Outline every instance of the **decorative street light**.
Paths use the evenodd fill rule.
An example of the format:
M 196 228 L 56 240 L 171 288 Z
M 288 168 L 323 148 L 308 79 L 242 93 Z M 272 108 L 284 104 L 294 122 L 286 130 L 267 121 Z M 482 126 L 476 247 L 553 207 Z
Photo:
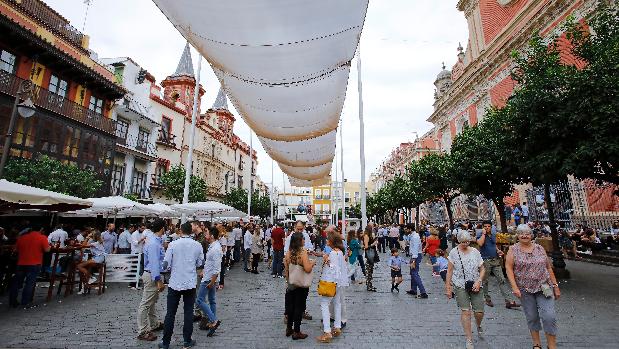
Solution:
M 5 139 L 2 156 L 0 163 L 0 178 L 3 178 L 4 170 L 11 146 L 13 133 L 17 117 L 17 113 L 24 118 L 29 118 L 35 114 L 36 108 L 31 99 L 34 86 L 31 80 L 23 80 L 20 84 L 18 88 L 13 106 L 9 125 Z M 20 102 L 21 98 L 24 101 Z

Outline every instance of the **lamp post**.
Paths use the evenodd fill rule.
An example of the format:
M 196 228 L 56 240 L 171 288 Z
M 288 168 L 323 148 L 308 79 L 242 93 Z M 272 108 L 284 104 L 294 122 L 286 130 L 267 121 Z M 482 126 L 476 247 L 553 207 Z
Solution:
M 32 102 L 31 97 L 34 85 L 31 80 L 23 80 L 20 84 L 17 91 L 6 136 L 2 156 L 0 162 L 0 178 L 3 178 L 4 170 L 10 151 L 13 133 L 17 117 L 17 113 L 24 118 L 28 118 L 34 115 L 36 108 Z M 21 103 L 20 99 L 25 99 Z

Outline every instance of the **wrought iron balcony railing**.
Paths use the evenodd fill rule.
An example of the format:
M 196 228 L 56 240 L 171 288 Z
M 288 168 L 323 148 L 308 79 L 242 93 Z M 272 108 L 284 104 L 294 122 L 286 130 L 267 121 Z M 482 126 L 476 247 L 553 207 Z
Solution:
M 48 90 L 35 85 L 33 89 L 32 100 L 36 106 L 64 116 L 78 122 L 98 129 L 112 135 L 115 135 L 115 121 L 80 105 Z M 0 70 L 0 92 L 15 96 L 23 79 L 4 71 Z
M 130 149 L 134 149 L 135 150 L 146 154 L 152 157 L 157 157 L 157 150 L 155 145 L 148 142 L 148 140 L 140 139 L 137 136 L 129 135 L 125 138 L 117 138 L 117 144 L 122 145 Z
M 160 129 L 158 134 L 157 143 L 168 146 L 172 147 L 176 147 L 175 139 L 175 135 L 171 134 Z

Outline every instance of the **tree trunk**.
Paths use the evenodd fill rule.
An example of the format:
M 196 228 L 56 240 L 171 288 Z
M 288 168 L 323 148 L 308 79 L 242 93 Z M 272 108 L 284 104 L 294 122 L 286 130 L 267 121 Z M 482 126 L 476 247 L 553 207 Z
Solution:
M 491 198 L 494 203 L 496 207 L 499 212 L 499 218 L 501 227 L 501 231 L 504 233 L 508 232 L 507 228 L 507 224 L 505 214 L 505 206 L 502 199 Z
M 443 199 L 445 204 L 449 222 L 450 230 L 454 231 L 453 230 L 454 228 L 453 213 L 451 208 L 451 204 L 453 200 L 453 198 L 449 196 L 444 196 Z
M 420 209 L 419 204 L 416 208 L 415 228 L 417 232 L 419 228 L 420 219 L 419 214 L 420 216 Z
M 559 237 L 556 225 L 554 209 L 551 197 L 550 188 L 550 184 L 546 183 L 544 185 L 544 197 L 547 207 L 548 212 L 549 224 L 551 230 L 552 244 L 553 249 L 551 255 L 556 276 L 560 278 L 569 278 L 569 271 L 567 271 L 565 262 L 563 258 L 563 255 L 560 249 Z

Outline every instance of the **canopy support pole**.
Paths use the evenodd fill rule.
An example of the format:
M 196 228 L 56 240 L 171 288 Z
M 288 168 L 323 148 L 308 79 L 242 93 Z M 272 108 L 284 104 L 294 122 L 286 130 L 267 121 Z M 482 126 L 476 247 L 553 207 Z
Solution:
M 202 57 L 200 53 L 198 53 L 198 65 L 196 77 L 196 84 L 194 92 L 193 107 L 192 112 L 191 131 L 189 137 L 189 146 L 185 169 L 186 170 L 184 187 L 183 198 L 183 204 L 187 204 L 189 199 L 190 179 L 192 172 L 192 161 L 194 146 L 195 129 L 196 125 L 196 121 L 198 110 L 198 101 L 199 97 L 200 81 L 201 65 Z M 181 218 L 181 222 L 184 223 L 187 221 L 187 215 L 183 213 Z
M 270 214 L 271 212 L 270 220 L 270 224 L 273 225 L 274 224 L 274 220 L 273 203 L 274 181 L 274 162 L 272 159 L 271 164 L 271 179 L 270 198 Z
M 283 208 L 283 219 L 286 220 L 287 218 L 287 204 L 286 199 L 285 180 L 285 176 L 283 171 L 282 170 L 282 175 L 283 193 L 283 204 L 282 202 Z
M 346 234 L 346 229 L 345 196 L 345 186 L 344 163 L 344 156 L 343 143 L 343 118 L 340 121 L 340 158 L 341 186 L 342 190 L 341 201 L 341 207 L 342 211 L 341 215 L 342 225 L 342 233 Z
M 360 128 L 360 148 L 359 146 L 360 154 L 361 176 L 361 186 L 360 190 L 361 202 L 361 207 L 362 221 L 361 228 L 364 229 L 367 225 L 366 193 L 365 168 L 364 132 L 363 105 L 362 83 L 361 68 L 361 58 L 360 43 L 361 41 L 359 36 L 359 42 L 357 52 L 357 61 L 358 83 L 359 114 Z
M 335 157 L 335 184 L 334 186 L 337 191 L 338 175 L 338 161 L 337 152 L 334 157 Z M 337 206 L 337 200 L 336 198 L 334 202 L 336 207 L 334 208 L 335 214 L 334 224 L 337 226 L 339 218 L 339 214 Z M 332 191 L 332 202 L 335 195 L 333 189 Z M 337 146 L 337 138 L 336 140 L 336 148 Z M 346 232 L 342 231 L 343 235 L 344 234 Z
M 249 156 L 250 160 L 250 168 L 249 183 L 247 199 L 247 212 L 248 216 L 247 218 L 249 223 L 249 221 L 251 216 L 252 184 L 253 179 L 252 178 L 254 168 L 253 161 L 253 137 L 251 127 L 250 129 L 250 142 L 249 140 L 250 146 Z

